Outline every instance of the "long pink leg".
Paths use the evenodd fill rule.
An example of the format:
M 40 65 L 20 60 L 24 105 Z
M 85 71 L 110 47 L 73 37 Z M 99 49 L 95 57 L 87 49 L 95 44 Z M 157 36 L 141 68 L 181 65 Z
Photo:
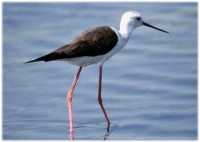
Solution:
M 102 86 L 102 73 L 103 67 L 104 66 L 100 65 L 99 70 L 99 80 L 98 95 L 98 101 L 102 111 L 107 122 L 107 132 L 109 132 L 110 128 L 110 121 L 106 112 L 105 108 L 104 108 L 101 94 Z
M 72 85 L 68 91 L 66 99 L 67 99 L 68 113 L 69 127 L 70 138 L 73 139 L 73 131 L 74 133 L 73 127 L 73 123 L 72 108 L 72 103 L 73 93 L 75 88 L 80 75 L 80 73 L 82 69 L 82 67 L 79 67 L 78 71 L 75 76 L 74 81 L 73 79 Z

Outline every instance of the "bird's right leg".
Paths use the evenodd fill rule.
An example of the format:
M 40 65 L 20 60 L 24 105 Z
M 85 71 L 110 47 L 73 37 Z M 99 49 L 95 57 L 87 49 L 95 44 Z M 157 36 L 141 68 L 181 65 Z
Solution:
M 72 107 L 72 103 L 73 93 L 75 88 L 80 75 L 80 73 L 82 69 L 82 67 L 79 67 L 78 72 L 77 72 L 70 88 L 68 91 L 66 98 L 67 99 L 68 113 L 69 127 L 70 136 L 72 133 L 73 135 L 73 122 Z M 70 138 L 72 138 L 71 135 Z
M 101 94 L 102 90 L 102 75 L 103 65 L 100 65 L 99 70 L 99 79 L 98 94 L 98 101 L 101 109 L 107 122 L 107 131 L 109 134 L 110 130 L 110 121 L 105 109 L 103 105 L 103 102 Z

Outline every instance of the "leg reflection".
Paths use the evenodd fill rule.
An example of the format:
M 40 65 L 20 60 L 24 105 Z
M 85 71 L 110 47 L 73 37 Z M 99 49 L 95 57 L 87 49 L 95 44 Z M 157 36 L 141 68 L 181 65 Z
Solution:
M 109 130 L 107 129 L 104 136 L 104 140 L 107 140 L 109 137 L 111 133 L 110 128 L 110 124 L 109 126 Z

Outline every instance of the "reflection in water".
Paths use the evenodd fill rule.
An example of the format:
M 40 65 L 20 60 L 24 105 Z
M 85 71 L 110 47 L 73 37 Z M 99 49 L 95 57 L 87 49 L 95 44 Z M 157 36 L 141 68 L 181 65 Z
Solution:
M 75 128 L 73 131 L 69 131 L 69 139 L 71 140 L 75 140 Z
M 110 130 L 110 123 L 109 123 L 106 130 L 104 137 L 104 140 L 107 140 L 109 136 L 111 131 Z
M 106 131 L 104 136 L 104 140 L 107 140 L 110 135 L 111 131 Z
M 76 125 L 73 129 L 73 131 L 70 131 L 69 127 L 67 126 L 68 127 L 68 131 L 67 138 L 70 140 L 74 140 L 78 139 L 78 132 L 77 132 L 79 128 L 90 128 L 94 129 L 95 126 L 89 126 L 89 123 L 85 123 L 85 124 L 77 126 Z M 106 127 L 105 132 L 103 136 L 103 140 L 108 140 L 109 137 L 112 131 L 111 132 L 111 128 L 109 125 L 109 129 L 107 128 Z M 88 131 L 88 133 L 93 131 L 90 129 L 86 131 Z M 82 132 L 84 131 L 83 129 Z M 102 138 L 101 136 L 100 138 Z

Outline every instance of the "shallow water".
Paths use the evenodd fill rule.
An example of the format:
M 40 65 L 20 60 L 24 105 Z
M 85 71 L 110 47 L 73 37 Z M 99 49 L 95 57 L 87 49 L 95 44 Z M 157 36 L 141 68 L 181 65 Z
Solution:
M 197 5 L 194 3 L 50 3 L 4 3 L 3 6 L 3 139 L 68 139 L 67 120 L 65 97 L 67 89 L 70 85 L 75 71 L 77 67 L 61 62 L 26 64 L 22 64 L 26 61 L 38 57 L 51 51 L 65 44 L 71 40 L 82 31 L 90 27 L 102 25 L 110 25 L 118 27 L 121 14 L 125 11 L 130 10 L 137 10 L 141 12 L 145 20 L 166 30 L 171 31 L 169 35 L 144 27 L 134 31 L 127 45 L 121 52 L 114 56 L 104 65 L 103 84 L 103 93 L 104 103 L 111 120 L 111 132 L 107 139 L 113 140 L 124 139 L 131 140 L 140 139 L 151 140 L 188 139 L 192 140 L 197 138 Z M 97 102 L 97 86 L 98 72 L 96 64 L 84 69 L 75 92 L 73 104 L 75 121 L 75 139 L 104 139 L 106 128 L 104 119 Z

